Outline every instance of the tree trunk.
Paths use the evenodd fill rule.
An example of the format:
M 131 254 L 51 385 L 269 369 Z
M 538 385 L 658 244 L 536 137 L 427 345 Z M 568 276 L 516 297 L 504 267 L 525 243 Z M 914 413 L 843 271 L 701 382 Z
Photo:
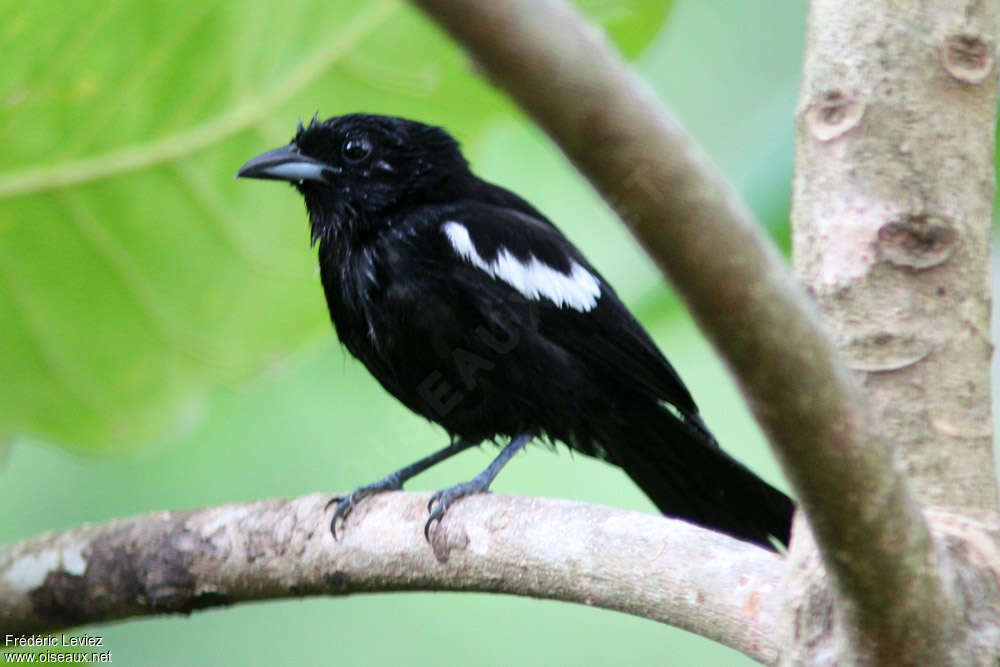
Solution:
M 990 232 L 994 184 L 994 135 L 997 94 L 995 65 L 997 6 L 992 2 L 897 3 L 881 1 L 849 3 L 815 0 L 811 4 L 798 123 L 792 216 L 794 267 L 813 298 L 846 363 L 857 378 L 884 439 L 892 445 L 893 460 L 924 508 L 936 508 L 972 517 L 994 512 L 996 504 L 990 385 Z M 878 606 L 858 606 L 849 582 L 841 582 L 835 604 L 821 579 L 814 543 L 799 529 L 790 560 L 786 617 L 796 641 L 783 660 L 787 663 L 863 662 L 919 664 L 994 662 L 995 652 L 970 652 L 963 579 L 949 581 L 956 548 L 926 550 L 920 570 L 944 580 L 943 595 L 929 596 L 918 580 L 911 583 L 905 616 L 873 615 Z M 894 577 L 891 563 L 860 562 L 852 568 L 879 567 L 887 579 Z M 899 535 L 886 531 L 871 533 L 872 541 L 894 541 Z M 843 641 L 851 633 L 858 642 Z

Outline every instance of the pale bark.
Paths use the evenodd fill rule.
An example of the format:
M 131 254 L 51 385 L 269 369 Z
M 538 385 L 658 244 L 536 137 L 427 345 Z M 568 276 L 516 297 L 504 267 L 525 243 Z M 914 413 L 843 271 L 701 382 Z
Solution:
M 845 360 L 860 382 L 883 438 L 894 445 L 895 462 L 922 503 L 977 517 L 996 508 L 990 405 L 989 243 L 994 183 L 993 167 L 997 85 L 994 58 L 997 22 L 997 3 L 956 0 L 926 3 L 812 1 L 798 123 L 796 170 L 793 189 L 793 252 L 797 272 L 817 304 Z M 887 505 L 872 501 L 897 493 L 878 479 L 857 479 L 872 491 L 860 517 L 858 539 L 882 544 L 883 558 L 873 560 L 871 550 L 846 550 L 833 556 L 843 562 L 836 608 L 837 629 L 812 642 L 800 642 L 784 657 L 788 663 L 816 662 L 823 655 L 884 664 L 952 664 L 994 659 L 996 655 L 969 647 L 982 639 L 970 634 L 964 575 L 951 570 L 954 549 L 932 544 L 924 532 L 892 522 Z M 830 628 L 829 609 L 809 539 L 792 546 L 789 617 L 794 635 L 816 637 L 820 627 Z
M 327 496 L 319 494 L 292 500 L 272 500 L 193 511 L 155 514 L 52 533 L 0 549 L 0 634 L 28 634 L 149 614 L 184 613 L 208 607 L 275 598 L 407 590 L 485 591 L 569 601 L 625 612 L 678 626 L 719 641 L 766 663 L 777 658 L 776 628 L 783 561 L 772 553 L 686 523 L 656 516 L 565 501 L 486 495 L 465 498 L 451 508 L 428 546 L 422 534 L 429 494 L 397 492 L 366 499 L 350 516 L 339 541 L 334 541 L 323 516 Z
M 920 499 L 927 504 L 959 510 L 993 510 L 997 503 L 992 447 L 989 316 L 989 243 L 993 196 L 997 80 L 993 55 L 997 18 L 996 3 L 959 0 L 922 3 L 812 1 L 800 104 L 793 216 L 795 269 L 819 308 L 848 365 L 860 379 L 884 435 L 893 444 Z

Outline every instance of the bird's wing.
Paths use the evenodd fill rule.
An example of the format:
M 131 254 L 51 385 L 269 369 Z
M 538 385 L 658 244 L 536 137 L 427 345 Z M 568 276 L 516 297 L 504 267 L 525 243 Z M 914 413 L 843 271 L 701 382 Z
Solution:
M 675 407 L 688 418 L 700 424 L 695 404 L 679 376 L 608 284 L 573 245 L 550 223 L 508 208 L 465 202 L 439 220 L 437 232 L 458 261 L 451 278 L 463 284 L 466 291 L 475 292 L 484 308 L 506 310 L 505 316 L 522 325 L 535 328 L 552 343 L 600 373 Z

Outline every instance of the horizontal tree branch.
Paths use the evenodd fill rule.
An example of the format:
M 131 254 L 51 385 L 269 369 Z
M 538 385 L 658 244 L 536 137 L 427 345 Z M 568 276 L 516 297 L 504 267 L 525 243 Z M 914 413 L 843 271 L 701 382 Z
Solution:
M 366 499 L 349 518 L 339 542 L 332 539 L 324 506 L 329 496 L 317 494 L 290 500 L 269 500 L 190 511 L 158 513 L 46 534 L 0 549 L 0 634 L 31 634 L 80 625 L 153 614 L 186 613 L 202 608 L 267 599 L 402 590 L 494 592 L 582 603 L 637 615 L 684 628 L 732 647 L 760 661 L 773 664 L 777 656 L 776 632 L 783 561 L 772 553 L 683 522 L 657 516 L 566 501 L 494 495 L 471 496 L 453 505 L 428 544 L 422 534 L 429 494 L 397 492 Z

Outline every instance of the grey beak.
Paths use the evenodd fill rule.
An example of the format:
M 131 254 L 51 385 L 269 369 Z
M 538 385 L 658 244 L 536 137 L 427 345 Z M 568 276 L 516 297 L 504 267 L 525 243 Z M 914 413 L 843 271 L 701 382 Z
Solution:
M 293 143 L 264 153 L 253 158 L 241 167 L 237 173 L 235 178 L 253 178 L 271 180 L 279 180 L 293 182 L 308 181 L 328 182 L 328 176 L 332 176 L 341 170 L 332 167 L 301 153 L 296 145 Z

